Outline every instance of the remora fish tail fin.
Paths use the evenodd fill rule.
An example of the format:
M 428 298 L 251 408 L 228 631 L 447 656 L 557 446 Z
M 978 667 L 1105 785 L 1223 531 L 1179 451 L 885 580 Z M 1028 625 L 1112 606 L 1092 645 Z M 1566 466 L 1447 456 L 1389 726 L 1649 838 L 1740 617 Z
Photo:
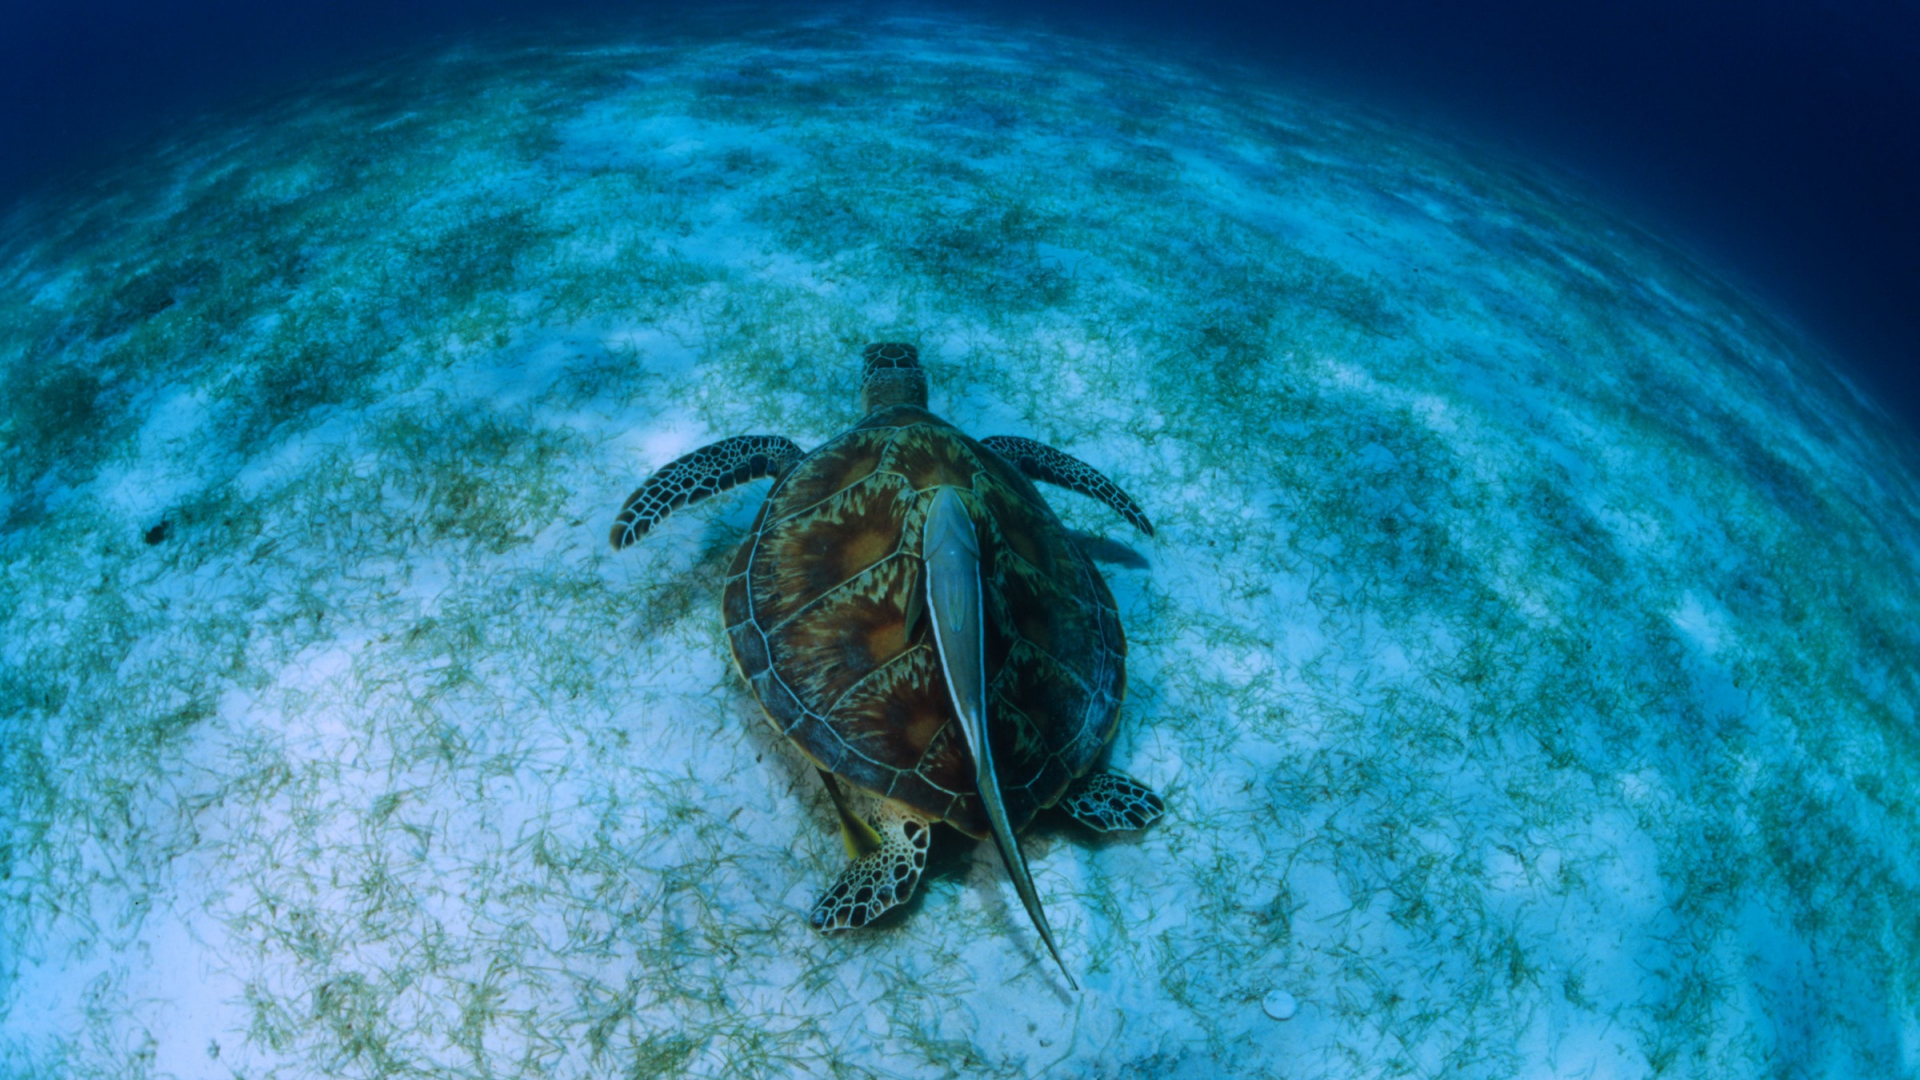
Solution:
M 969 750 L 975 760 L 977 785 L 999 851 L 1035 927 L 1072 989 L 1079 989 L 1059 953 L 1008 818 L 992 760 L 986 725 L 984 654 L 985 611 L 981 583 L 981 554 L 973 521 L 953 488 L 942 487 L 935 494 L 924 525 L 922 555 L 926 568 L 927 600 L 947 686 Z

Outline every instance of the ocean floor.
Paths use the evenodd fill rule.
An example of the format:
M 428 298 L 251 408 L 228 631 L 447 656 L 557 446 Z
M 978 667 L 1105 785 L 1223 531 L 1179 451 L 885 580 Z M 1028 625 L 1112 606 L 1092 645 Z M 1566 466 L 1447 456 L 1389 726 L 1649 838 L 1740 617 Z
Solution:
M 1912 447 L 1783 322 L 1571 184 L 1373 114 L 1169 56 L 975 23 L 897 20 L 626 27 L 618 37 L 477 45 L 373 71 L 180 130 L 95 183 L 19 206 L 0 234 L 0 1069 L 10 1077 L 1892 1077 L 1920 1075 L 1920 495 Z M 844 861 L 830 806 L 809 767 L 762 723 L 721 639 L 720 579 L 765 484 L 703 503 L 623 554 L 605 540 L 619 503 L 652 469 L 707 440 L 756 432 L 817 445 L 856 420 L 860 346 L 874 339 L 917 342 L 933 375 L 933 408 L 971 433 L 1032 435 L 1095 464 L 1137 496 L 1160 530 L 1148 541 L 1090 499 L 1050 493 L 1067 524 L 1132 548 L 1106 567 L 1131 639 L 1129 696 L 1111 761 L 1164 793 L 1170 812 L 1144 835 L 1106 839 L 1051 821 L 1025 838 L 1041 895 L 1081 993 L 1064 988 L 991 849 L 948 834 L 910 910 L 870 932 L 824 939 L 805 915 Z

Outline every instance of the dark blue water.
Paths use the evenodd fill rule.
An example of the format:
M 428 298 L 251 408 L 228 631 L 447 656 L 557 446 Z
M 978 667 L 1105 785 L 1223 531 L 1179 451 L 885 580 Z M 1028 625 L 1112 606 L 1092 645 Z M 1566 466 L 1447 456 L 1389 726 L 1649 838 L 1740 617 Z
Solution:
M 1920 432 L 1920 4 L 1905 2 L 1676 4 L 1654 0 L 1577 5 L 1503 1 L 1456 5 L 1390 0 L 1284 4 L 1246 0 L 1166 3 L 1001 5 L 995 17 L 1041 18 L 1066 28 L 1174 40 L 1197 52 L 1270 67 L 1565 166 L 1757 291 L 1841 357 L 1889 412 Z M 0 11 L 0 207 L 40 185 L 67 182 L 161 127 L 170 116 L 224 106 L 433 41 L 540 23 L 578 23 L 646 5 L 516 0 L 257 4 L 235 0 L 186 0 L 168 6 L 109 0 L 64 5 L 12 1 Z

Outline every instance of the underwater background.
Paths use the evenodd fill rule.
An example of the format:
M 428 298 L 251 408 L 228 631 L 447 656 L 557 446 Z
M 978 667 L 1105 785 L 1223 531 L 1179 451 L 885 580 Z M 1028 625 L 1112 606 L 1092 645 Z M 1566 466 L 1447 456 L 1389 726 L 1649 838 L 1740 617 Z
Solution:
M 1356 3 L 1333 9 L 542 8 L 501 5 L 256 11 L 234 4 L 7 11 L 0 243 L 0 1076 L 1898 1077 L 1920 1075 L 1919 488 L 1915 452 L 1916 15 L 1910 7 L 1619 8 L 1604 17 Z M 605 539 L 621 499 L 662 463 L 722 436 L 767 431 L 814 447 L 855 422 L 861 345 L 914 341 L 932 375 L 932 409 L 970 432 L 1046 440 L 1115 477 L 1155 519 L 1150 541 L 1090 499 L 1048 491 L 1068 527 L 1099 537 L 1129 640 L 1129 691 L 1111 761 L 1164 794 L 1168 815 L 1137 837 L 1042 823 L 1024 844 L 1079 994 L 1063 988 L 992 851 L 949 834 L 909 911 L 859 935 L 820 937 L 804 914 L 844 860 L 830 803 L 732 671 L 719 615 L 720 582 L 765 487 L 720 495 L 620 554 Z

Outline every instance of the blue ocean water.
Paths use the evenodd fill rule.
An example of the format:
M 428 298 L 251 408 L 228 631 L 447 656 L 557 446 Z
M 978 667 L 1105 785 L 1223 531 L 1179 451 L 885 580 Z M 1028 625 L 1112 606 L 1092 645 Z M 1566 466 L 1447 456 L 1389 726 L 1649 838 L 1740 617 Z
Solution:
M 1506 143 L 1585 177 L 1660 228 L 1762 291 L 1834 349 L 1883 405 L 1911 428 L 1920 422 L 1920 174 L 1920 13 L 1911 4 L 1759 3 L 1544 5 L 1492 0 L 1442 7 L 1396 0 L 1295 5 L 1205 0 L 1181 4 L 961 4 L 942 8 L 1180 45 L 1205 55 L 1253 64 L 1489 141 Z M 160 7 L 129 0 L 97 0 L 73 5 L 16 3 L 0 14 L 0 207 L 70 165 L 108 160 L 171 117 L 276 91 L 428 42 L 505 29 L 589 24 L 603 15 L 675 9 L 579 0 L 260 5 L 206 0 Z M 825 8 L 878 13 L 902 7 L 878 3 Z
M 1364 4 L 1311 11 L 465 8 L 9 12 L 16 142 L 0 249 L 0 1073 L 9 1076 L 1911 1076 L 1919 1073 L 1920 480 L 1892 369 L 1830 329 L 1854 320 L 1893 343 L 1903 202 L 1904 17 L 1744 7 L 1742 21 L 1624 8 L 1573 18 L 1492 6 L 1446 14 Z M 1107 761 L 1164 795 L 1166 816 L 1126 836 L 1046 819 L 1021 838 L 1075 992 L 1047 957 L 993 849 L 942 830 L 915 899 L 871 929 L 823 937 L 806 914 L 846 861 L 833 802 L 733 669 L 720 594 L 769 488 L 759 479 L 684 509 L 625 551 L 606 543 L 623 496 L 696 447 L 748 433 L 819 448 L 860 419 L 860 347 L 878 339 L 918 345 L 934 411 L 967 432 L 1042 440 L 1113 478 L 1157 525 L 1150 538 L 1101 502 L 1053 485 L 1043 495 L 1103 574 L 1127 638 L 1127 696 Z M 830 534 L 852 569 L 879 533 Z

